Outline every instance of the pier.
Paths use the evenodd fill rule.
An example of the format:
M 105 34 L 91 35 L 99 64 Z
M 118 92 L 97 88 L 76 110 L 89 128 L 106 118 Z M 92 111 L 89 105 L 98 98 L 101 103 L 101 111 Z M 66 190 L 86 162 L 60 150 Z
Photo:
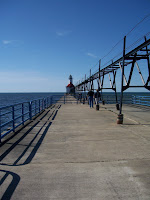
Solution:
M 3 138 L 0 149 L 0 199 L 10 199 L 14 200 L 35 199 L 45 200 L 49 199 L 66 200 L 84 199 L 85 200 L 113 200 L 111 199 L 134 200 L 141 199 L 148 200 L 150 197 L 150 121 L 150 108 L 145 106 L 137 105 L 124 105 L 122 109 L 124 114 L 124 123 L 119 125 L 116 123 L 117 113 L 114 104 L 104 105 L 100 105 L 99 112 L 95 108 L 89 108 L 88 104 L 77 103 L 76 99 L 72 96 L 67 95 L 65 99 L 54 104 L 47 108 L 40 114 L 36 116 L 32 120 L 28 121 L 20 128 Z

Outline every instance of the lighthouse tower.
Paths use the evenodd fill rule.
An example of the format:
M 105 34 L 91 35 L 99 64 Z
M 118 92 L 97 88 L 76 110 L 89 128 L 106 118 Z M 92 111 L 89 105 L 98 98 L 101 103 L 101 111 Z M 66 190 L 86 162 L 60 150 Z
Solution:
M 74 94 L 75 92 L 75 86 L 73 84 L 73 79 L 71 74 L 69 77 L 69 83 L 66 87 L 66 93 L 69 94 Z

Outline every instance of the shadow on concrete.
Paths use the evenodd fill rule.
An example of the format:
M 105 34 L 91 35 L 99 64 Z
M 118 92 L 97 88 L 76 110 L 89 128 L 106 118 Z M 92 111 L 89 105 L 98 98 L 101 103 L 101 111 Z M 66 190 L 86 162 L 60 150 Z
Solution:
M 124 123 L 121 125 L 134 126 L 142 126 L 140 125 L 145 126 L 150 126 L 150 124 L 139 123 L 137 124 L 130 124 Z
M 150 107 L 148 106 L 141 105 L 135 104 L 128 104 L 129 107 L 137 108 L 141 110 L 143 111 L 141 112 L 146 111 L 144 112 L 149 111 L 150 111 Z M 139 112 L 141 111 L 136 111 Z
M 25 128 L 29 125 L 36 119 L 40 116 L 37 116 L 37 118 L 36 116 L 34 120 L 32 120 L 21 128 L 12 135 L 5 140 L 1 143 L 0 142 L 0 147 L 2 147 L 5 143 L 9 143 L 7 142 L 14 138 Z M 40 121 L 41 120 L 45 117 L 46 117 L 46 115 L 51 111 L 49 110 L 43 115 L 45 116 L 42 116 L 39 120 L 39 121 L 35 122 L 35 124 L 27 131 L 27 135 L 35 126 L 36 128 L 36 124 L 37 126 Z
M 51 126 L 52 122 L 51 121 L 45 129 L 43 133 L 37 143 L 28 157 L 23 164 L 20 165 L 24 165 L 30 163 L 31 161 L 34 157 L 39 148 L 43 141 L 50 126 Z M 20 157 L 20 159 L 18 157 L 18 160 L 13 164 L 17 163 L 25 153 L 26 150 L 25 150 Z
M 53 122 L 49 122 L 47 126 L 46 126 L 47 122 L 47 120 L 42 126 L 39 131 L 38 131 L 30 142 L 26 145 L 21 145 L 26 147 L 20 155 L 15 161 L 13 164 L 11 164 L 1 163 L 0 165 L 11 166 L 18 166 L 25 165 L 31 162 L 39 148 L 43 141 L 47 133 L 47 132 L 50 127 L 52 123 Z M 35 128 L 48 113 L 49 111 L 44 115 L 44 117 L 42 115 L 42 118 L 31 127 L 30 127 L 28 131 L 24 133 L 25 134 L 21 137 L 7 149 L 6 150 L 0 157 L 0 161 L 1 161 L 22 141 L 33 129 L 34 128 Z M 20 164 L 17 164 L 25 155 L 30 147 L 33 147 L 32 151 L 30 153 L 24 162 Z M 58 114 L 58 110 L 59 110 L 61 106 L 58 106 L 52 113 L 48 119 L 48 120 L 53 116 L 52 120 L 54 120 L 57 114 Z M 45 131 L 44 129 L 44 131 L 37 142 L 36 143 L 34 147 L 32 145 L 33 143 L 40 134 L 42 130 L 46 125 Z M 11 144 L 9 143 L 8 143 L 16 134 L 15 135 L 7 140 L 7 144 Z
M 0 173 L 5 173 L 5 175 L 1 178 L 0 182 L 0 186 L 2 186 L 2 183 L 3 185 L 5 181 L 8 177 L 10 174 L 12 177 L 12 179 L 10 183 L 4 193 L 5 194 L 2 194 L 1 200 L 6 200 L 7 198 L 7 200 L 11 199 L 11 198 L 13 194 L 16 189 L 16 188 L 20 181 L 20 176 L 15 173 L 11 172 L 12 171 L 0 170 Z
M 40 120 L 45 119 L 43 118 L 47 116 L 47 115 L 50 111 L 49 109 L 40 119 Z M 51 108 L 51 109 L 55 108 L 55 106 L 54 104 Z M 53 112 L 54 112 L 54 111 L 53 110 Z

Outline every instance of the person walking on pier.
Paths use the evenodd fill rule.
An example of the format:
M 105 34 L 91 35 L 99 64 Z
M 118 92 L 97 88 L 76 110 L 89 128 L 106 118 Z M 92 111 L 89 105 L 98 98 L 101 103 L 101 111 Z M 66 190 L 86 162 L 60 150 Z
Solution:
M 98 90 L 99 89 L 96 89 L 95 98 L 95 104 L 98 105 L 99 103 L 100 98 L 101 100 L 100 96 L 101 98 L 100 93 Z
M 82 97 L 82 93 L 79 93 L 78 99 L 80 102 L 81 104 Z
M 90 90 L 87 95 L 88 95 L 89 99 L 89 103 L 91 109 L 91 106 L 93 109 L 93 100 L 94 92 L 91 90 Z

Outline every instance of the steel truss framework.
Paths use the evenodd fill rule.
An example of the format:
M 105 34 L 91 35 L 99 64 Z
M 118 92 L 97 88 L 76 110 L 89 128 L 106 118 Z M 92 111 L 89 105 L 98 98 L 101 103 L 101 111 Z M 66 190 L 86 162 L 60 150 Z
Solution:
M 86 78 L 86 74 L 85 76 L 85 80 L 84 80 L 80 82 L 75 86 L 77 92 L 78 91 L 87 91 L 95 88 L 94 87 L 93 80 L 97 80 L 98 88 L 99 92 L 100 90 L 102 95 L 102 89 L 111 89 L 115 92 L 116 100 L 116 107 L 118 110 L 120 109 L 119 115 L 120 114 L 121 116 L 122 112 L 122 108 L 123 92 L 127 89 L 133 87 L 142 87 L 148 89 L 150 92 L 150 84 L 149 86 L 150 80 L 150 61 L 149 57 L 150 53 L 150 46 L 149 48 L 150 43 L 150 39 L 147 40 L 146 37 L 144 42 L 134 49 L 127 53 L 125 53 L 126 45 L 126 35 L 124 38 L 123 52 L 123 56 L 115 61 L 111 61 L 113 62 L 104 68 L 102 70 L 101 67 L 101 59 L 99 62 L 99 68 L 97 72 L 93 74 L 91 74 L 91 69 L 90 72 L 90 76 Z M 135 66 L 135 64 L 137 68 L 142 81 L 143 85 L 138 85 L 134 86 L 129 83 L 131 83 L 131 79 L 133 75 L 133 70 Z M 121 88 L 120 102 L 120 106 L 119 106 L 117 97 L 116 88 L 116 74 L 119 69 L 121 70 L 121 80 L 120 84 Z M 147 60 L 147 69 L 148 67 L 147 79 L 145 83 L 141 70 L 137 62 L 140 60 Z M 104 85 L 104 79 L 107 74 L 109 77 L 110 84 L 110 88 L 105 88 Z M 130 67 L 130 72 L 127 80 L 125 74 L 125 67 L 128 67 L 126 66 Z M 113 77 L 113 80 L 111 80 L 111 77 Z

